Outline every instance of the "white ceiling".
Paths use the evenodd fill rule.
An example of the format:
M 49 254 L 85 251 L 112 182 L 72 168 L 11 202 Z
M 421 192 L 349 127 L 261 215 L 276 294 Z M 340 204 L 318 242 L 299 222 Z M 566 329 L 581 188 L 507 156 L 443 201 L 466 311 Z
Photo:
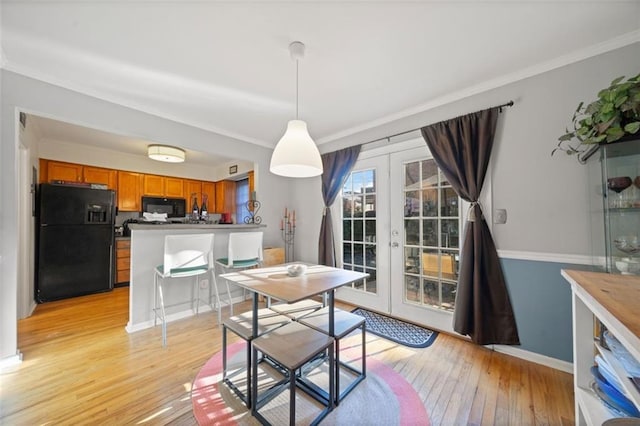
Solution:
M 347 1 L 106 1 L 3 0 L 1 4 L 1 31 L 4 68 L 68 88 L 157 115 L 267 147 L 274 147 L 295 112 L 295 62 L 289 57 L 288 44 L 298 39 L 308 47 L 300 66 L 300 118 L 307 121 L 311 136 L 320 144 L 397 119 L 640 40 L 640 1 Z M 64 137 L 64 127 L 57 127 L 55 137 Z

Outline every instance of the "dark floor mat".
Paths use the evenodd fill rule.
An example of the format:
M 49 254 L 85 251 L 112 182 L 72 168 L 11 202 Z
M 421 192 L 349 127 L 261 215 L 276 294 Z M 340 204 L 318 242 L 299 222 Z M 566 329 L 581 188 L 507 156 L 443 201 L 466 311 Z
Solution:
M 437 332 L 387 316 L 379 314 L 360 308 L 355 308 L 352 312 L 365 318 L 367 331 L 392 341 L 409 347 L 420 348 L 425 348 L 431 345 L 437 336 Z

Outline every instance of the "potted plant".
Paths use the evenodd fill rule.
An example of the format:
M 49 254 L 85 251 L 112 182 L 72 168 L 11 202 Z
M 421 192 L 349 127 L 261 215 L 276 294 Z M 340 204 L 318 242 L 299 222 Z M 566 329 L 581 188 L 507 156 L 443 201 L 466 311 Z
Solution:
M 585 106 L 581 101 L 572 117 L 573 130 L 566 129 L 566 133 L 558 138 L 559 142 L 556 148 L 552 151 L 552 155 L 559 150 L 569 155 L 576 155 L 583 163 L 585 155 L 579 155 L 595 151 L 599 144 L 617 141 L 626 136 L 636 134 L 640 129 L 640 74 L 623 82 L 625 76 L 619 77 L 612 81 L 610 86 L 598 92 L 598 99 Z

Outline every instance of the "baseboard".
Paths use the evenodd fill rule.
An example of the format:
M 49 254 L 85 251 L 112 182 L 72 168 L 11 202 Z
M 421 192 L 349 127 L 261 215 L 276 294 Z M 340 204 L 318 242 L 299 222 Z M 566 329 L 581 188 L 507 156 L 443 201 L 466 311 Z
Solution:
M 500 345 L 488 345 L 487 347 L 496 351 L 502 353 L 545 366 L 561 371 L 573 374 L 573 363 L 568 362 L 532 352 L 514 346 Z
M 11 356 L 0 359 L 0 371 L 4 371 L 21 364 L 23 359 L 23 354 L 19 351 L 17 351 L 16 354 Z
M 37 306 L 37 303 L 33 302 L 35 301 L 32 301 L 29 308 L 29 313 L 28 315 L 29 317 L 32 316 Z

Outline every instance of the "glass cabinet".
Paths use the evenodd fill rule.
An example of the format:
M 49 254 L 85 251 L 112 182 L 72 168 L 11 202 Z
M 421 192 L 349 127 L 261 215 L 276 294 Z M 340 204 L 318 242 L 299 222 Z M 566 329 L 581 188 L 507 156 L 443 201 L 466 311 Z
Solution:
M 603 144 L 600 148 L 600 162 L 603 188 L 604 232 L 606 264 L 607 272 L 621 274 L 640 275 L 640 138 L 629 140 L 625 140 L 608 144 Z

